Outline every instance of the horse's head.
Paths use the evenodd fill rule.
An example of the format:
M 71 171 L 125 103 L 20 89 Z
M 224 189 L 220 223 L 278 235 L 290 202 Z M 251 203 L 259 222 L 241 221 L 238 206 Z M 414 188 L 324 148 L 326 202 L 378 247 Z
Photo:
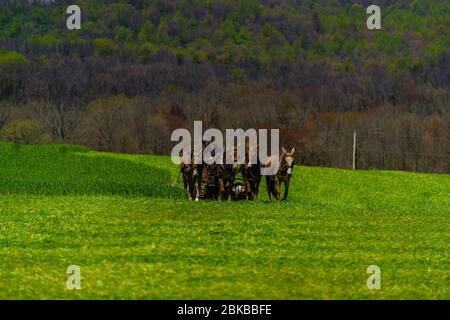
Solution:
M 192 165 L 184 163 L 181 163 L 181 168 L 180 170 L 183 175 L 188 176 L 192 174 Z
M 281 159 L 282 157 L 281 166 L 283 166 L 291 169 L 294 167 L 295 163 L 294 158 L 295 148 L 292 148 L 292 149 L 289 153 L 283 146 L 282 150 L 282 154 Z
M 188 163 L 190 163 L 189 159 L 189 155 L 186 153 L 184 153 L 180 158 L 180 168 L 182 173 L 185 174 L 190 174 L 191 169 L 191 165 Z

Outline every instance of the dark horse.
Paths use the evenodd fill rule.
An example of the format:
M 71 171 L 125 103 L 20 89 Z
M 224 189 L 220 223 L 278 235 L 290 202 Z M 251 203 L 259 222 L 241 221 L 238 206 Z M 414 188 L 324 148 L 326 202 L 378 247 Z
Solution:
M 199 199 L 201 189 L 203 173 L 203 164 L 199 164 L 197 158 L 192 153 L 190 165 L 184 156 L 181 160 L 180 168 L 180 172 L 182 175 L 184 188 L 186 191 L 188 199 L 198 201 Z
M 218 200 L 229 199 L 227 200 L 232 200 L 234 183 L 237 172 L 238 172 L 239 166 L 236 161 L 233 164 L 225 164 L 227 150 L 221 156 L 224 163 L 214 163 L 206 166 L 208 181 L 209 185 L 213 184 L 215 187 L 215 195 Z M 234 152 L 234 159 L 236 160 L 236 148 L 230 152 Z
M 271 201 L 272 194 L 276 199 L 276 200 L 280 200 L 281 186 L 284 182 L 285 190 L 283 200 L 287 200 L 289 189 L 291 176 L 295 164 L 294 159 L 295 147 L 288 153 L 283 146 L 281 159 L 280 163 L 280 167 L 276 175 L 270 176 L 266 176 L 267 189 L 268 193 L 269 201 Z
M 242 175 L 244 181 L 246 196 L 246 200 L 257 200 L 258 198 L 260 182 L 261 182 L 261 163 L 258 156 L 255 163 L 250 164 L 250 155 L 251 155 L 248 151 L 246 154 L 246 159 L 245 164 L 241 165 L 240 171 Z

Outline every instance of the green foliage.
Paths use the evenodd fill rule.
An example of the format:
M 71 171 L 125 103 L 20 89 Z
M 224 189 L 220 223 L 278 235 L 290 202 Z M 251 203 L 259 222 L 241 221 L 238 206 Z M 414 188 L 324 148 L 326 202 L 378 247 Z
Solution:
M 31 36 L 29 41 L 30 41 L 31 46 L 35 49 L 49 48 L 54 46 L 57 45 L 59 40 L 57 35 L 53 34 L 44 34 L 46 35 L 38 36 Z
M 45 134 L 43 129 L 41 125 L 36 121 L 32 120 L 15 120 L 10 123 L 0 130 L 0 139 L 8 141 L 15 141 L 21 143 L 41 143 L 50 142 L 50 138 Z
M 150 42 L 144 42 L 139 48 L 138 57 L 138 61 L 141 62 L 145 62 L 154 54 L 158 52 L 159 48 L 158 46 Z
M 161 19 L 156 31 L 156 38 L 158 41 L 160 43 L 164 45 L 168 45 L 170 40 L 169 41 L 168 28 L 168 18 L 164 17 Z
M 53 5 L 45 8 L 36 6 L 14 12 L 0 13 L 0 38 L 12 38 L 21 39 L 37 49 L 50 47 L 60 42 L 70 41 L 71 33 L 79 33 L 84 41 L 76 43 L 81 46 L 93 41 L 98 55 L 123 57 L 123 51 L 115 49 L 125 45 L 130 61 L 139 56 L 138 61 L 145 61 L 149 54 L 156 51 L 143 44 L 153 43 L 155 47 L 164 47 L 180 56 L 187 57 L 197 63 L 206 63 L 221 55 L 217 60 L 230 63 L 230 56 L 238 53 L 229 51 L 230 43 L 240 46 L 239 51 L 257 53 L 256 58 L 260 65 L 267 65 L 294 61 L 301 56 L 311 60 L 328 61 L 332 59 L 351 58 L 355 55 L 362 55 L 362 59 L 371 58 L 376 54 L 378 60 L 386 60 L 386 55 L 400 59 L 405 55 L 418 55 L 422 61 L 437 58 L 449 45 L 448 18 L 450 3 L 441 0 L 403 2 L 399 0 L 383 5 L 382 32 L 369 32 L 365 27 L 366 7 L 358 3 L 331 1 L 324 1 L 319 5 L 311 0 L 300 3 L 262 3 L 257 0 L 226 1 L 213 6 L 210 0 L 180 1 L 175 4 L 149 1 L 135 5 L 128 1 L 110 2 L 86 0 L 80 3 L 85 19 L 81 32 L 65 32 L 61 15 L 65 6 Z M 404 34 L 407 30 L 416 33 L 420 38 L 420 50 L 416 50 L 417 43 L 405 41 Z M 187 52 L 196 42 L 208 42 L 198 53 Z M 290 47 L 295 40 L 302 44 L 294 49 Z M 243 57 L 254 61 L 255 55 Z
M 155 32 L 155 30 L 154 25 L 149 21 L 147 21 L 142 25 L 141 30 L 138 35 L 138 40 L 143 43 L 151 41 Z
M 117 47 L 116 43 L 109 39 L 105 38 L 99 38 L 94 41 L 95 45 L 95 50 L 96 54 L 103 56 L 111 56 L 115 55 L 118 50 L 118 45 Z
M 127 28 L 122 27 L 118 27 L 115 38 L 116 43 L 122 44 L 130 43 L 133 39 L 133 33 Z
M 19 66 L 26 63 L 27 62 L 27 58 L 23 55 L 17 52 L 13 51 L 8 51 L 10 52 L 0 53 L 0 66 Z

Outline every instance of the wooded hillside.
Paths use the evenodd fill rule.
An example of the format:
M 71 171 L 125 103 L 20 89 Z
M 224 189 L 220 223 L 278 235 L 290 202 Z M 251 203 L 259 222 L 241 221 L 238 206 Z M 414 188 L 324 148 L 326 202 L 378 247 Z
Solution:
M 175 128 L 191 126 L 194 120 L 204 120 L 204 127 L 231 128 L 280 128 L 284 144 L 297 147 L 300 162 L 310 165 L 350 167 L 353 131 L 358 133 L 358 167 L 440 172 L 450 172 L 450 2 L 446 0 L 389 0 L 379 1 L 313 0 L 158 0 L 111 1 L 103 0 L 55 1 L 46 5 L 31 1 L 6 0 L 0 3 L 0 135 L 3 140 L 31 143 L 50 142 L 80 143 L 101 150 L 142 153 L 167 153 L 171 150 L 170 133 Z M 66 28 L 66 6 L 75 3 L 82 9 L 82 29 L 71 31 Z M 367 30 L 366 6 L 378 4 L 382 11 L 382 30 Z

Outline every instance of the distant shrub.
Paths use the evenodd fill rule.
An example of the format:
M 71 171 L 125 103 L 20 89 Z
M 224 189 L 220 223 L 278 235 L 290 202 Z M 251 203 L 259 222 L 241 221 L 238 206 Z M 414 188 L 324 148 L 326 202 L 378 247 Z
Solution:
M 99 38 L 94 41 L 95 47 L 95 52 L 97 55 L 104 56 L 113 56 L 118 49 L 118 48 L 117 44 L 113 41 L 109 39 L 105 38 Z
M 0 138 L 6 141 L 10 141 L 27 144 L 46 143 L 50 142 L 50 138 L 42 127 L 37 121 L 33 120 L 15 120 L 5 126 L 0 132 Z
M 23 55 L 15 51 L 9 51 L 4 53 L 0 53 L 0 66 L 15 66 L 23 64 L 27 62 L 27 58 Z

